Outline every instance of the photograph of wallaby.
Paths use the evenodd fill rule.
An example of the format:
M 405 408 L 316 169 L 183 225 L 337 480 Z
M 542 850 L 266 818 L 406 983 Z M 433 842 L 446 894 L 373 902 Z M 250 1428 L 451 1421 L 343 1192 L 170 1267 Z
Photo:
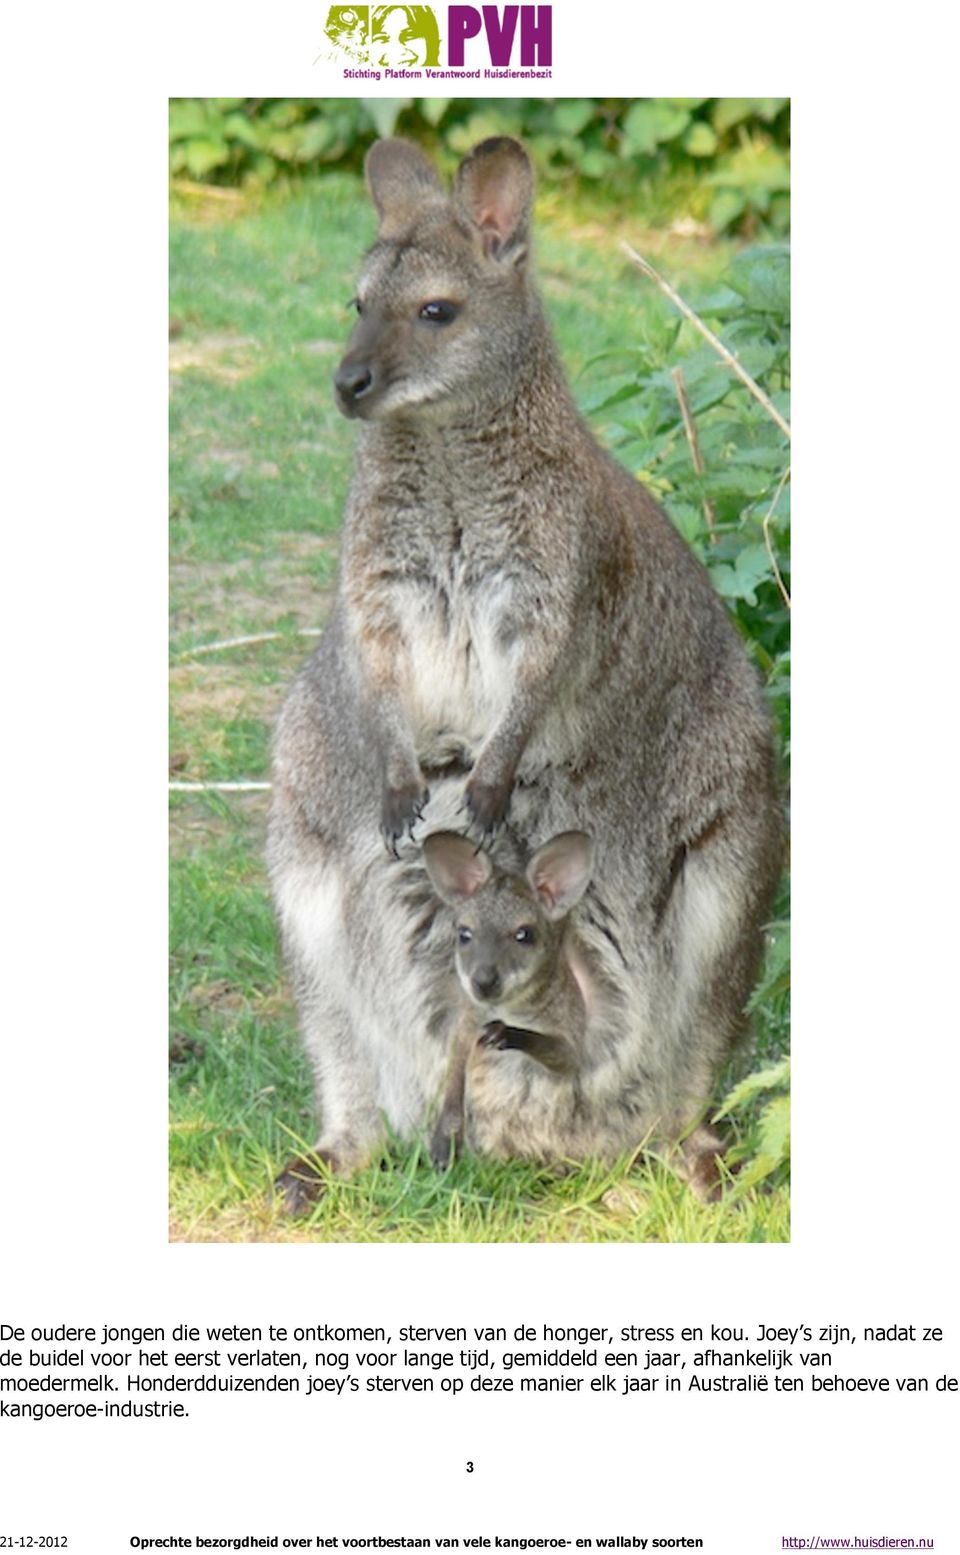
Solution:
M 275 730 L 267 853 L 272 889 L 305 1043 L 315 1074 L 318 1137 L 276 1179 L 286 1210 L 306 1213 L 332 1176 L 353 1173 L 379 1156 L 385 1140 L 461 1133 L 450 1067 L 462 1064 L 463 1148 L 555 1164 L 657 1151 L 701 1193 L 716 1188 L 718 1139 L 706 1119 L 718 1070 L 741 1031 L 784 854 L 771 719 L 758 676 L 704 568 L 646 488 L 601 447 L 576 408 L 540 302 L 531 259 L 533 167 L 520 142 L 501 135 L 478 143 L 461 161 L 449 193 L 423 150 L 401 138 L 379 140 L 366 155 L 366 179 L 380 225 L 356 280 L 356 323 L 334 377 L 338 408 L 358 426 L 335 604 L 318 649 L 291 688 Z M 437 861 L 437 832 L 466 838 L 484 881 L 473 894 L 486 932 L 485 877 L 535 883 L 543 846 L 573 832 L 590 838 L 590 863 L 575 887 L 548 892 L 564 919 L 548 1033 L 564 1062 L 545 1062 L 535 1042 L 478 1034 L 465 1054 L 454 894 Z

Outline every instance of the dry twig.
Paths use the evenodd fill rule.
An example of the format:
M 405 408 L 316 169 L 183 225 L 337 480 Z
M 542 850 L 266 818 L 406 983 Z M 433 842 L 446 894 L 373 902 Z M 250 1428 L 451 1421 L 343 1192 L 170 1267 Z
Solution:
M 774 573 L 777 584 L 788 610 L 792 607 L 790 596 L 785 586 L 775 555 L 769 533 L 769 526 L 781 494 L 790 475 L 790 466 L 788 465 L 779 482 L 771 504 L 763 521 L 762 528 L 765 545 Z
M 705 465 L 699 443 L 695 424 L 687 396 L 682 370 L 679 366 L 671 371 L 682 416 L 685 431 L 695 472 L 700 476 L 705 475 Z M 716 544 L 717 537 L 715 533 L 716 518 L 714 508 L 706 495 L 703 499 L 703 505 L 706 522 L 711 534 L 711 542 Z

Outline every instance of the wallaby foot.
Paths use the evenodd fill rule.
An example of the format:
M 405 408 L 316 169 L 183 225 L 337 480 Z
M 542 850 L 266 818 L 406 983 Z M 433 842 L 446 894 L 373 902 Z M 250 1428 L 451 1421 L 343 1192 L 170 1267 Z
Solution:
M 385 785 L 383 792 L 381 811 L 381 831 L 388 850 L 396 856 L 398 843 L 421 818 L 430 796 L 428 790 L 420 780 L 397 786 Z
M 720 1162 L 725 1152 L 725 1143 L 719 1134 L 708 1125 L 700 1124 L 680 1146 L 678 1166 L 680 1173 L 698 1198 L 707 1203 L 717 1202 L 721 1198 L 724 1180 Z
M 430 1138 L 429 1149 L 431 1160 L 435 1168 L 443 1170 L 461 1154 L 463 1131 L 463 1117 L 459 1111 L 456 1115 L 441 1114 Z
M 339 1162 L 331 1152 L 324 1150 L 316 1150 L 309 1155 L 293 1158 L 274 1181 L 274 1191 L 281 1199 L 283 1212 L 292 1217 L 299 1217 L 309 1212 L 321 1197 L 326 1187 L 326 1174 L 323 1170 L 324 1165 L 330 1171 L 337 1171 Z
M 496 1019 L 485 1026 L 478 1040 L 478 1046 L 495 1051 L 513 1050 L 522 1052 L 552 1073 L 559 1075 L 570 1075 L 577 1065 L 572 1045 L 564 1038 L 510 1026 Z

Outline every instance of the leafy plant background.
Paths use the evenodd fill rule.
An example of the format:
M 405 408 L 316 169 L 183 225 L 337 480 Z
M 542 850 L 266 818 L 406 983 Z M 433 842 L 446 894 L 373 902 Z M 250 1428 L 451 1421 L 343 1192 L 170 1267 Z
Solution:
M 222 184 L 267 185 L 338 165 L 359 167 L 366 150 L 376 137 L 401 133 L 419 141 L 451 164 L 480 140 L 492 134 L 514 134 L 526 143 L 542 177 L 600 185 L 615 196 L 640 188 L 655 208 L 665 177 L 674 194 L 681 188 L 692 214 L 716 232 L 732 230 L 783 235 L 789 228 L 789 100 L 780 98 L 573 99 L 475 99 L 432 97 L 393 99 L 173 99 L 170 112 L 170 159 L 173 174 Z

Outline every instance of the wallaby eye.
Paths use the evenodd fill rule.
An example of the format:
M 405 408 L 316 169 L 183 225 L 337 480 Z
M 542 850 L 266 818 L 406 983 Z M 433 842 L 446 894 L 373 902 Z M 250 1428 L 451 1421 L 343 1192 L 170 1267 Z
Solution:
M 515 931 L 514 938 L 517 943 L 524 945 L 534 945 L 536 938 L 534 927 L 528 925 L 524 925 Z
M 446 324 L 454 320 L 459 308 L 454 303 L 444 300 L 434 300 L 426 303 L 419 309 L 419 318 L 432 323 L 441 324 Z
M 468 945 L 472 940 L 472 932 L 467 926 L 459 926 L 457 932 L 458 942 L 462 945 Z
M 354 296 L 347 305 L 354 309 L 359 316 L 362 312 L 362 306 L 359 297 Z

